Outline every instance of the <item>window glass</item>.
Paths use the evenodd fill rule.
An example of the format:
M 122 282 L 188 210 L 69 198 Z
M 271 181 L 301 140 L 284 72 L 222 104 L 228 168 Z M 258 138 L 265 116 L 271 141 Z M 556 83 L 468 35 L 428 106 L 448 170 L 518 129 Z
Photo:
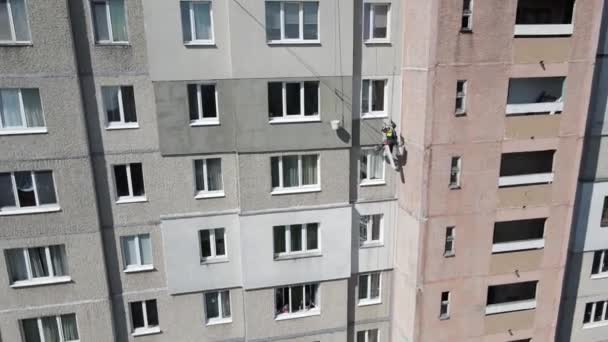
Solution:
M 221 296 L 222 300 L 221 304 L 222 306 L 222 311 L 223 317 L 231 317 L 230 298 L 230 292 L 227 290 L 221 292 Z
M 14 195 L 13 191 L 12 178 L 10 173 L 0 173 L 0 209 L 7 207 L 12 207 L 16 206 Z
M 271 157 L 271 184 L 273 188 L 278 187 L 280 187 L 280 176 L 279 165 L 280 157 Z
M 102 87 L 102 95 L 107 118 L 108 122 L 120 122 L 121 120 L 120 116 L 119 101 L 119 87 Z
M 35 319 L 26 319 L 21 322 L 23 332 L 24 336 L 25 342 L 41 342 L 41 339 L 39 333 L 37 319 L 33 318 Z M 0 0 L 0 5 L 1 3 L 4 0 Z
M 278 82 L 269 82 L 268 85 L 268 99 L 269 113 L 270 117 L 279 117 L 283 116 L 282 93 L 282 83 Z
M 291 239 L 291 251 L 294 252 L 298 251 L 302 251 L 302 225 L 291 225 L 290 227 Z
M 299 185 L 298 174 L 298 156 L 282 156 L 283 170 L 283 187 L 296 187 Z
M 317 174 L 317 163 L 318 155 L 303 155 L 302 158 L 302 185 L 313 185 L 318 184 Z
M 318 224 L 314 223 L 312 224 L 307 224 L 307 235 L 306 233 L 307 239 L 307 250 L 313 250 L 318 249 Z
M 136 238 L 135 236 L 129 236 L 123 238 L 123 251 L 125 259 L 125 262 L 126 266 L 137 265 L 138 261 L 137 257 Z
M 124 0 L 109 0 L 109 4 L 112 30 L 113 37 L 113 41 L 128 41 L 127 35 L 126 16 L 125 9 Z
M 301 107 L 300 102 L 301 98 L 300 93 L 300 83 L 285 83 L 286 93 L 286 115 L 297 115 L 301 114 Z
M 33 248 L 29 248 L 28 251 L 30 264 L 33 278 L 46 277 L 50 276 L 49 270 L 49 266 L 47 262 L 45 248 L 41 247 L 37 247 Z
M 41 317 L 42 325 L 42 330 L 44 337 L 45 342 L 48 341 L 60 341 L 59 330 L 57 324 L 57 322 L 56 317 L 43 317 L 42 319 Z
M 0 89 L 0 102 L 2 106 L 0 109 L 0 120 L 4 128 L 19 127 L 23 127 L 25 123 L 23 122 L 21 114 L 21 109 L 19 101 L 19 91 L 16 89 Z
M 318 39 L 318 2 L 304 2 L 303 5 L 304 34 L 304 39 Z
M 141 257 L 141 261 L 143 265 L 151 265 L 152 263 L 151 239 L 149 234 L 145 234 L 143 235 L 139 235 L 140 249 Z
M 117 194 L 119 197 L 128 196 L 130 195 L 127 177 L 126 165 L 116 165 L 114 167 L 116 187 L 117 187 Z
M 77 327 L 76 318 L 75 314 L 61 315 L 62 329 L 63 336 L 65 341 L 75 341 L 79 340 L 79 335 Z
M 388 5 L 374 5 L 374 16 L 373 20 L 374 20 L 373 34 L 374 38 L 387 38 L 387 35 Z
M 32 89 L 21 89 L 22 98 L 23 102 L 26 120 L 27 127 L 44 127 L 45 125 L 43 114 L 42 110 L 41 101 L 38 89 Z
M 200 232 L 201 246 L 201 254 L 204 258 L 212 256 L 211 245 L 211 237 L 210 230 L 201 230 Z
M 319 82 L 308 81 L 304 83 L 304 94 L 305 110 L 304 115 L 319 115 Z
M 14 174 L 17 191 L 17 195 L 19 200 L 20 207 L 27 207 L 36 206 L 36 201 L 34 189 L 34 185 L 32 180 L 32 176 L 31 172 L 15 172 Z
M 221 162 L 221 158 L 212 158 L 206 160 L 207 166 L 207 179 L 208 191 L 217 191 L 222 190 L 222 181 Z
M 216 104 L 215 89 L 215 85 L 209 84 L 202 84 L 201 87 L 202 107 L 203 105 L 202 112 L 202 118 L 213 118 L 217 117 Z
M 212 293 L 206 293 L 205 296 L 205 304 L 207 319 L 216 318 L 220 317 L 219 310 L 219 304 L 218 302 L 219 298 L 219 294 L 218 292 L 214 292 Z
M 300 38 L 300 29 L 299 12 L 300 4 L 292 2 L 286 2 L 284 3 L 285 39 L 296 39 Z
M 281 40 L 281 27 L 280 12 L 281 2 L 272 2 L 266 1 L 266 24 L 267 40 Z
M 194 1 L 192 4 L 194 15 L 196 35 L 196 39 L 201 40 L 208 40 L 212 39 L 211 30 L 211 19 L 210 8 L 211 4 L 207 2 Z
M 53 178 L 51 171 L 38 171 L 34 172 L 36 184 L 36 188 L 38 195 L 38 201 L 40 205 L 47 204 L 52 204 L 57 202 L 56 197 Z
M 363 80 L 362 83 L 362 94 L 361 92 L 362 98 L 362 110 L 361 108 L 362 113 L 368 113 L 370 110 L 369 101 L 370 93 L 369 89 L 370 85 L 370 80 Z
M 0 0 L 0 41 L 12 41 L 11 29 L 9 20 L 8 5 L 7 7 L 8 0 Z
M 216 255 L 218 256 L 222 256 L 226 254 L 225 247 L 225 230 L 222 228 L 218 228 L 220 229 L 215 229 L 215 235 L 216 251 Z
M 148 325 L 151 326 L 158 326 L 159 322 L 158 320 L 157 305 L 156 300 L 148 300 L 144 303 L 146 304 L 147 314 Z
M 144 187 L 143 179 L 142 164 L 140 163 L 133 163 L 135 164 L 130 164 L 132 181 L 133 195 L 134 196 L 142 196 L 145 194 Z
M 275 226 L 274 228 L 273 226 L 274 244 L 274 252 L 275 254 L 282 253 L 286 252 L 285 235 L 285 226 Z
M 93 13 L 95 28 L 95 35 L 96 41 L 109 41 L 110 39 L 108 27 L 108 21 L 106 9 L 106 2 L 101 2 L 95 1 L 92 3 L 93 7 Z
M 143 313 L 142 302 L 134 302 L 130 304 L 131 310 L 131 312 L 133 328 L 141 328 L 145 326 L 144 321 Z
M 380 227 L 382 219 L 382 215 L 373 215 L 372 218 L 372 240 L 376 240 L 375 241 L 380 239 Z
M 368 285 L 368 281 L 369 275 L 360 275 L 359 278 L 359 284 L 358 282 L 359 290 L 359 299 L 363 299 L 367 298 L 368 290 L 369 290 Z
M 126 122 L 137 122 L 136 108 L 135 103 L 134 94 L 134 90 L 132 86 L 121 86 L 124 120 Z
M 189 84 L 187 85 L 188 97 L 189 113 L 190 119 L 191 121 L 195 121 L 199 119 L 198 94 L 198 85 L 196 84 Z
M 384 111 L 384 98 L 385 82 L 381 80 L 375 80 L 373 81 L 372 82 L 372 111 Z
M 28 276 L 26 262 L 23 252 L 24 253 L 23 249 L 11 249 L 6 252 L 11 279 L 11 283 L 18 281 L 28 280 Z
M 304 309 L 304 296 L 303 298 L 304 287 L 302 286 L 293 286 L 291 289 L 291 312 L 296 312 Z

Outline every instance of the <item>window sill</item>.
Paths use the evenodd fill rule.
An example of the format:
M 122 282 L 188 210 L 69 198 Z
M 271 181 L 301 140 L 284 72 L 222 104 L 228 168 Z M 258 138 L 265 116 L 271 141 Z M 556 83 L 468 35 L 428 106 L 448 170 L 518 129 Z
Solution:
M 379 299 L 365 299 L 363 300 L 359 300 L 358 305 L 360 307 L 382 304 L 382 301 Z
M 510 176 L 503 176 L 499 178 L 498 187 L 506 187 L 519 186 L 541 184 L 545 184 L 552 183 L 554 175 L 551 171 L 550 173 L 543 173 L 529 174 Z
M 525 300 L 506 303 L 487 305 L 485 310 L 485 314 L 488 315 L 504 313 L 518 311 L 536 309 L 536 300 L 534 299 L 532 300 Z
M 573 24 L 527 24 L 523 25 L 515 25 L 514 35 L 517 36 L 568 36 L 572 35 L 574 29 Z
M 138 328 L 133 331 L 132 334 L 133 338 L 134 337 L 149 335 L 162 333 L 160 327 L 152 327 L 150 328 Z
M 122 42 L 103 41 L 96 41 L 95 44 L 97 46 L 107 46 L 126 47 L 130 47 L 131 45 L 128 41 Z
M 285 195 L 290 194 L 307 193 L 318 192 L 322 191 L 320 187 L 313 187 L 309 188 L 298 188 L 292 189 L 288 188 L 280 189 L 275 189 L 271 191 L 271 195 Z
M 380 45 L 392 45 L 390 39 L 370 39 L 364 41 L 364 44 L 369 46 Z
M 273 118 L 269 120 L 269 124 L 279 124 L 300 123 L 306 123 L 317 122 L 321 122 L 320 116 L 316 115 L 318 116 L 299 116 L 299 118 Z
M 501 243 L 496 243 L 492 245 L 492 254 L 501 253 L 515 252 L 522 251 L 540 249 L 544 248 L 545 244 L 544 239 L 535 239 L 531 240 L 518 241 Z
M 360 184 L 361 187 L 376 186 L 386 185 L 386 181 L 383 179 L 381 180 L 369 180 L 361 181 Z
M 155 270 L 153 265 L 145 265 L 141 266 L 134 266 L 128 267 L 122 271 L 125 273 L 136 273 L 153 271 Z
M 0 216 L 18 215 L 33 214 L 44 213 L 57 212 L 61 210 L 60 205 L 45 205 L 43 206 L 35 207 L 19 208 L 15 208 L 5 209 L 0 212 Z
M 302 312 L 292 313 L 286 313 L 277 315 L 275 318 L 276 321 L 295 319 L 313 316 L 317 316 L 320 315 L 320 311 L 317 307 L 317 309 L 314 309 Z
M 40 279 L 28 280 L 22 281 L 18 281 L 10 285 L 11 288 L 23 288 L 48 285 L 62 284 L 71 282 L 72 280 L 70 276 L 62 276 L 60 277 L 48 277 Z
M 210 126 L 218 126 L 221 124 L 220 123 L 219 119 L 216 119 L 212 120 L 201 120 L 191 121 L 190 124 L 191 127 Z
M 0 135 L 18 135 L 37 134 L 41 134 L 48 133 L 48 129 L 45 127 L 38 127 L 36 128 L 22 128 L 4 129 L 0 129 Z
M 106 130 L 118 130 L 133 129 L 137 129 L 140 127 L 138 123 L 127 123 L 121 124 L 123 123 L 119 124 L 109 124 L 106 126 Z
M 460 33 L 465 34 L 472 34 L 473 32 L 474 31 L 470 28 L 461 28 L 460 31 Z
M 452 190 L 457 190 L 461 189 L 461 186 L 459 185 L 449 185 L 449 189 Z
M 119 198 L 116 202 L 116 204 L 138 203 L 148 202 L 146 201 L 148 201 L 146 196 L 139 196 L 137 197 L 129 197 Z
M 232 323 L 232 318 L 215 318 L 213 319 L 209 319 L 206 324 L 208 326 L 219 325 Z
M 319 251 L 309 251 L 311 252 L 291 253 L 289 254 L 275 255 L 274 258 L 275 261 L 290 260 L 308 258 L 318 257 L 322 257 L 322 253 Z
M 531 114 L 538 113 L 536 114 L 547 113 L 548 116 L 550 113 L 554 113 L 563 112 L 564 102 L 561 102 L 547 102 L 535 103 L 513 104 L 507 104 L 506 109 L 506 115 L 509 116 L 525 114 Z
M 439 318 L 439 320 L 449 320 L 450 318 L 450 316 L 448 315 L 440 315 Z
M 467 113 L 465 112 L 455 112 L 454 115 L 456 117 L 466 117 L 467 115 Z
M 455 252 L 444 252 L 443 256 L 446 258 L 450 258 L 455 257 Z
M 360 248 L 374 248 L 383 247 L 385 243 L 377 241 L 379 242 L 366 242 L 362 244 L 360 244 Z
M 276 46 L 295 45 L 321 45 L 321 43 L 319 39 L 313 40 L 314 39 L 309 40 L 305 40 L 301 39 L 303 40 L 279 40 L 267 41 L 267 45 L 272 46 Z
M 388 117 L 387 113 L 383 112 L 381 113 L 362 113 L 361 118 L 362 119 L 384 119 L 388 118 Z
M 200 192 L 196 194 L 195 199 L 203 199 L 216 198 L 220 198 L 225 197 L 225 195 L 224 191 L 219 191 L 215 192 Z
M 582 327 L 584 329 L 588 329 L 601 327 L 608 326 L 608 321 L 602 321 L 600 322 L 596 322 L 584 323 Z
M 0 46 L 3 47 L 20 47 L 33 46 L 33 43 L 30 41 L 0 41 Z
M 593 274 L 589 277 L 593 280 L 604 279 L 608 278 L 608 272 L 606 272 L 604 273 Z
M 216 47 L 215 41 L 192 41 L 188 42 L 184 42 L 184 46 L 187 47 Z
M 229 262 L 229 261 L 228 257 L 206 257 L 208 258 L 201 259 L 200 262 L 201 265 L 207 265 L 212 264 L 225 263 Z

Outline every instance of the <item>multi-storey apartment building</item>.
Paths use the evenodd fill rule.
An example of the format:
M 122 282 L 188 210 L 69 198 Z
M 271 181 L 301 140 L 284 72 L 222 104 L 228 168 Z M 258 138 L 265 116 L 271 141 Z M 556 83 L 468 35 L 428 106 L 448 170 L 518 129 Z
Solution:
M 606 315 L 608 295 L 606 276 L 608 269 L 608 261 L 605 257 L 608 246 L 608 241 L 605 229 L 608 224 L 608 191 L 606 187 L 608 174 L 606 157 L 608 153 L 606 146 L 606 106 L 608 95 L 606 85 L 608 78 L 606 67 L 608 15 L 606 7 L 604 8 L 602 26 L 598 47 L 592 94 L 587 122 L 587 128 L 579 179 L 575 216 L 573 223 L 564 294 L 561 305 L 559 341 L 604 341 L 608 334 L 607 325 L 608 319 Z
M 86 0 L 64 1 L 0 0 L 0 248 L 5 262 L 0 262 L 0 338 L 4 341 L 409 341 L 549 341 L 554 338 L 580 151 L 592 75 L 602 1 L 492 1 L 310 0 Z M 382 144 L 382 127 L 393 121 L 406 151 L 394 171 L 377 147 Z

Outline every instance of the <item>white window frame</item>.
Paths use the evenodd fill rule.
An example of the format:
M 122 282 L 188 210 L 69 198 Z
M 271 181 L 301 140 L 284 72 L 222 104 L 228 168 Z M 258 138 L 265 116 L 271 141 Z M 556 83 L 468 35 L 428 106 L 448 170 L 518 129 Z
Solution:
M 380 329 L 374 328 L 376 329 L 370 329 L 359 331 L 357 331 L 357 334 L 363 331 L 365 336 L 364 341 L 359 341 L 358 338 L 356 342 L 369 342 L 370 340 L 370 335 L 374 330 L 376 333 L 376 341 L 380 341 Z
M 375 156 L 381 159 L 382 167 L 382 173 L 381 178 L 375 179 L 366 178 L 364 179 L 360 179 L 360 186 L 382 185 L 386 184 L 386 166 L 384 154 L 380 151 L 381 152 L 377 152 L 372 148 L 362 149 L 362 154 L 366 154 L 365 155 L 367 159 L 366 172 L 367 176 L 369 177 L 371 170 L 370 156 Z M 360 159 L 359 164 L 359 168 L 362 167 Z M 360 178 L 361 173 L 360 171 L 359 176 Z
M 117 97 L 118 95 L 118 105 L 120 121 L 110 121 L 107 115 L 107 108 L 105 108 L 105 103 L 101 100 L 102 104 L 106 118 L 106 129 L 110 130 L 117 129 L 134 129 L 139 128 L 139 122 L 125 122 L 125 117 L 122 90 L 123 87 L 132 87 L 134 91 L 134 87 L 129 85 L 125 86 L 118 85 L 116 86 L 102 86 L 102 99 L 103 97 L 103 88 L 117 88 L 118 90 Z M 133 100 L 135 101 L 135 97 Z
M 219 290 L 215 291 L 205 292 L 204 295 L 203 300 L 205 308 L 205 313 L 206 325 L 228 324 L 232 322 L 232 296 L 228 294 L 228 304 L 230 308 L 230 316 L 224 317 L 223 308 L 222 304 L 225 299 L 224 292 L 230 292 L 230 290 Z M 218 312 L 219 316 L 210 318 L 206 316 L 208 312 L 206 298 L 207 295 L 216 295 L 218 299 L 217 301 L 218 305 Z
M 209 157 L 205 158 L 193 160 L 194 175 L 195 195 L 195 199 L 214 198 L 225 197 L 224 185 L 223 174 L 223 159 L 219 157 Z M 208 177 L 207 165 L 207 161 L 210 159 L 220 159 L 220 169 L 221 185 L 222 189 L 220 190 L 208 191 L 208 182 L 207 175 Z M 198 160 L 202 161 L 203 169 L 203 185 L 204 189 L 200 190 L 196 189 L 196 161 Z
M 7 0 L 7 9 L 11 39 L 9 40 L 0 40 L 0 45 L 29 45 L 32 43 L 30 22 L 29 19 L 29 12 L 27 6 L 27 2 L 30 0 L 24 0 L 25 12 L 25 17 L 27 25 L 28 31 L 29 40 L 17 40 L 14 23 L 14 18 L 11 5 L 11 0 Z
M 548 173 L 538 173 L 499 177 L 498 187 L 501 187 L 523 185 L 553 183 L 554 175 L 553 171 Z
M 449 188 L 452 189 L 460 189 L 462 181 L 461 182 L 462 170 L 462 157 L 460 156 L 452 156 L 450 160 L 450 179 Z M 454 173 L 456 178 L 454 183 L 453 181 L 452 183 L 452 176 Z M 452 165 L 455 158 L 457 161 L 456 166 Z
M 279 186 L 272 188 L 271 195 L 276 195 L 293 193 L 316 192 L 321 191 L 321 159 L 320 154 L 310 153 L 312 154 L 294 154 L 276 155 L 271 157 L 279 157 L 278 169 L 279 167 Z M 283 157 L 289 157 L 292 156 L 298 156 L 298 182 L 299 186 L 289 187 L 284 187 L 283 180 Z M 309 156 L 314 154 L 317 158 L 317 184 L 307 185 L 302 185 L 303 172 L 302 165 L 302 156 Z M 272 161 L 271 163 L 271 169 L 272 167 Z M 272 176 L 272 169 L 271 174 Z
M 301 122 L 319 122 L 321 119 L 320 111 L 321 113 L 321 85 L 320 81 L 314 80 L 310 80 L 306 81 L 296 81 L 292 82 L 274 81 L 268 83 L 281 83 L 282 91 L 282 117 L 269 117 L 269 124 L 278 123 Z M 318 82 L 317 91 L 317 101 L 318 115 L 305 115 L 305 90 L 304 83 L 307 82 Z M 299 83 L 300 89 L 300 114 L 287 114 L 287 94 L 286 85 Z
M 451 292 L 449 291 L 445 291 L 441 293 L 440 304 L 440 310 L 439 319 L 441 320 L 445 320 L 450 318 L 450 312 Z M 443 294 L 447 292 L 447 300 L 443 300 Z M 442 312 L 442 311 L 445 306 L 445 312 Z
M 367 231 L 366 241 L 361 241 L 360 232 L 359 234 L 360 248 L 371 247 L 375 247 L 382 246 L 384 239 L 383 240 L 384 234 L 384 213 L 378 213 L 376 214 L 364 214 L 360 215 L 360 220 L 359 224 L 361 224 L 361 220 L 365 217 L 370 217 L 366 223 L 367 227 L 366 231 Z M 379 229 L 379 240 L 373 240 L 372 237 L 373 221 L 374 217 L 380 217 L 380 221 L 378 225 Z
M 385 77 L 369 77 L 367 76 L 361 80 L 361 119 L 388 118 L 389 93 L 388 95 L 389 87 L 389 79 Z M 373 99 L 373 85 L 372 83 L 378 81 L 384 81 L 384 94 L 383 98 L 384 104 L 384 110 L 380 111 L 372 111 L 373 105 L 372 101 Z M 363 93 L 367 91 L 368 99 L 368 107 L 364 112 L 363 103 Z M 368 81 L 368 85 L 367 89 L 364 89 L 364 81 Z
M 455 255 L 455 245 L 456 231 L 456 227 L 454 226 L 447 226 L 446 229 L 445 239 L 444 246 L 444 257 L 450 257 Z M 448 242 L 449 243 L 451 244 L 451 248 L 449 250 L 447 247 Z
M 22 122 L 23 126 L 19 127 L 15 127 L 5 128 L 1 115 L 0 118 L 0 135 L 9 135 L 30 134 L 34 134 L 47 133 L 46 121 L 44 113 L 44 109 L 39 89 L 38 90 L 39 98 L 41 107 L 42 117 L 43 122 L 44 126 L 38 127 L 27 127 L 27 119 L 25 111 L 25 107 L 23 99 L 22 90 L 28 88 L 0 88 L 0 90 L 17 90 L 18 94 L 19 102 L 19 109 Z
M 39 337 L 41 342 L 46 342 L 42 321 L 43 318 L 54 317 L 56 321 L 58 329 L 58 333 L 60 338 L 59 342 L 79 342 L 81 339 L 75 340 L 66 340 L 63 334 L 63 323 L 61 317 L 63 315 L 59 315 L 55 316 L 46 316 L 42 317 L 32 318 L 30 319 L 36 319 L 38 330 Z M 80 330 L 78 326 L 78 319 L 74 313 L 76 324 L 76 328 L 80 338 Z M 22 326 L 22 322 L 20 325 Z M 65 314 L 68 315 L 70 314 Z
M 199 252 L 200 262 L 203 264 L 207 263 L 222 262 L 228 261 L 228 252 L 227 229 L 224 227 L 217 228 L 206 228 L 197 230 L 198 235 L 200 254 Z M 202 248 L 201 231 L 209 231 L 209 239 L 211 255 L 207 257 L 203 257 L 202 252 Z M 225 253 L 222 255 L 217 255 L 217 252 L 216 230 L 223 229 L 224 231 L 224 247 Z
M 132 326 L 132 331 L 131 335 L 135 337 L 140 336 L 154 334 L 161 332 L 160 325 L 156 326 L 150 326 L 148 320 L 148 316 L 146 303 L 146 299 L 138 301 L 130 302 L 129 305 L 129 309 L 131 318 L 130 323 L 133 324 L 133 314 L 131 308 L 131 304 L 140 303 L 142 307 L 142 312 L 144 324 L 144 327 L 140 327 L 136 328 L 137 327 Z M 158 301 L 155 299 L 148 299 L 151 300 L 155 300 L 157 304 L 156 303 L 157 317 L 158 315 Z
M 291 227 L 299 224 L 283 225 L 277 225 L 285 227 L 284 233 L 285 247 L 285 252 L 275 253 L 273 252 L 275 259 L 282 259 L 286 258 L 304 256 L 311 255 L 319 255 L 321 252 L 321 232 L 320 223 L 303 223 L 301 229 L 301 237 L 302 251 L 291 251 Z M 317 224 L 317 248 L 313 249 L 308 249 L 307 230 L 309 224 Z M 274 226 L 273 228 L 273 240 L 274 238 Z M 274 242 L 273 247 L 274 249 Z
M 144 194 L 139 196 L 134 196 L 133 193 L 132 177 L 131 172 L 131 164 L 142 164 L 142 183 L 144 182 L 143 175 L 143 163 L 133 162 L 135 163 L 117 164 L 113 165 L 112 170 L 112 175 L 114 179 L 114 189 L 116 192 L 116 203 L 119 204 L 128 203 L 145 202 L 147 201 L 147 197 L 144 189 Z M 127 181 L 129 193 L 129 195 L 125 196 L 119 196 L 118 193 L 117 183 L 115 171 L 116 166 L 125 166 L 126 168 Z
M 463 6 L 462 19 L 467 18 L 468 25 L 466 27 L 462 26 L 462 22 L 461 25 L 461 32 L 472 32 L 473 30 L 473 14 L 474 0 L 470 0 L 469 4 L 469 8 L 465 8 L 464 6 L 464 2 L 463 1 Z
M 99 45 L 110 45 L 114 44 L 119 45 L 128 45 L 130 41 L 126 40 L 114 40 L 113 32 L 112 27 L 112 18 L 110 8 L 110 0 L 91 0 L 91 5 L 94 6 L 93 4 L 98 3 L 104 3 L 105 7 L 106 15 L 106 22 L 108 33 L 109 40 L 96 40 L 94 36 L 94 42 Z M 129 36 L 128 27 L 128 17 L 127 8 L 126 8 L 128 0 L 125 0 L 123 4 L 124 8 L 125 18 L 125 26 L 127 30 L 127 40 Z M 97 27 L 98 23 L 92 17 L 93 33 L 95 37 L 97 31 Z M 94 17 L 94 9 L 91 14 Z
M 369 38 L 365 39 L 364 36 L 364 44 L 386 44 L 391 42 L 391 15 L 392 9 L 391 3 L 387 2 L 383 3 L 371 2 L 364 1 L 364 11 L 366 11 L 365 6 L 369 6 L 369 23 L 365 22 L 364 21 L 363 25 L 368 25 L 369 33 Z M 385 38 L 377 38 L 373 37 L 374 23 L 374 19 L 375 7 L 386 6 L 387 8 L 387 32 Z M 363 35 L 365 30 L 363 29 Z
M 601 267 L 604 262 L 605 259 L 608 258 L 608 250 L 598 250 L 594 252 L 591 267 L 591 279 L 598 279 L 607 278 L 608 276 L 608 270 L 603 272 L 601 271 Z M 593 273 L 593 259 L 595 259 L 595 254 L 598 254 L 596 253 L 600 253 L 599 269 L 597 273 Z
M 191 83 L 192 85 L 196 85 L 197 93 L 197 114 L 198 118 L 195 120 L 190 120 L 190 126 L 199 126 L 220 125 L 219 115 L 220 117 L 218 97 L 217 83 L 213 82 L 200 82 L 198 83 Z M 213 85 L 214 89 L 216 116 L 214 117 L 203 117 L 203 109 L 202 90 L 202 86 L 207 86 L 209 85 Z M 190 98 L 187 100 L 190 101 Z
M 267 44 L 271 45 L 274 44 L 316 44 L 320 43 L 320 1 L 306 0 L 294 0 L 290 1 L 282 0 L 265 0 L 268 2 L 280 3 L 280 24 L 281 38 L 278 40 L 269 40 L 267 35 Z M 285 3 L 299 3 L 299 38 L 296 39 L 292 38 L 285 38 L 285 11 L 284 9 Z M 317 12 L 317 39 L 304 39 L 304 12 L 303 8 L 305 2 L 318 3 Z
M 212 1 L 198 0 L 181 0 L 181 2 L 187 2 L 189 7 L 189 12 L 190 34 L 191 40 L 183 43 L 186 45 L 215 45 L 215 39 L 213 11 L 213 6 Z M 209 3 L 210 29 L 210 39 L 198 39 L 197 37 L 195 24 L 194 3 Z
M 467 95 L 468 81 L 466 80 L 458 80 L 457 83 L 456 99 L 456 103 L 457 103 L 459 98 L 460 100 L 461 98 L 462 108 L 455 108 L 455 115 L 458 116 L 462 116 L 466 115 L 467 109 Z M 462 92 L 458 92 L 458 85 L 461 84 L 462 82 Z
M 366 277 L 367 287 L 367 293 L 365 298 L 359 298 L 359 291 L 357 291 L 358 306 L 376 305 L 382 303 L 382 283 L 383 285 L 382 276 L 382 272 L 370 272 L 368 273 L 364 273 L 359 275 L 358 280 L 358 286 L 360 286 L 362 277 Z M 371 298 L 372 287 L 372 275 L 378 275 L 379 277 L 378 298 Z
M 28 280 L 14 281 L 10 286 L 12 288 L 17 288 L 33 286 L 56 284 L 71 282 L 71 276 L 67 275 L 63 276 L 55 276 L 55 271 L 51 256 L 50 249 L 51 246 L 36 246 L 32 247 L 17 248 L 17 250 L 21 250 L 25 263 Z M 49 276 L 45 277 L 33 277 L 31 262 L 29 256 L 29 248 L 45 248 L 45 258 L 48 266 Z M 67 269 L 67 257 L 65 253 L 62 256 L 63 260 L 62 261 Z M 64 250 L 65 252 L 65 245 Z
M 6 207 L 0 211 L 0 216 L 29 213 L 27 214 L 54 212 L 61 210 L 59 204 L 59 200 L 55 178 L 55 174 L 50 170 L 34 170 L 32 171 L 25 171 L 3 172 L 1 173 L 10 173 L 14 199 L 16 206 L 14 207 Z M 29 172 L 32 178 L 32 182 L 34 189 L 34 193 L 36 202 L 36 206 L 25 207 L 21 207 L 18 196 L 18 191 L 15 178 L 15 172 Z M 38 192 L 36 178 L 35 180 L 34 174 L 38 171 L 50 171 L 53 181 L 53 186 L 55 193 L 56 203 L 48 204 L 39 204 Z
M 608 301 L 598 301 L 586 303 L 583 313 L 583 317 L 586 311 L 586 305 L 591 304 L 590 322 L 585 323 L 583 318 L 583 324 L 582 328 L 585 329 L 600 327 L 608 325 Z M 599 321 L 595 321 L 593 320 L 595 313 L 598 308 L 598 304 L 602 304 L 602 319 Z
M 275 320 L 279 321 L 280 320 L 299 318 L 311 316 L 320 315 L 321 311 L 321 295 L 320 291 L 321 287 L 319 283 L 308 283 L 304 284 L 292 285 L 280 287 L 275 288 L 274 299 Z M 292 290 L 296 287 L 302 287 L 303 294 L 303 301 L 306 297 L 306 286 L 312 286 L 316 286 L 316 293 L 315 308 L 311 309 L 306 309 L 295 312 L 291 312 L 292 306 L 292 298 L 293 300 Z M 281 290 L 287 288 L 289 292 L 289 301 L 288 306 L 290 311 L 287 313 L 276 314 L 276 291 Z
M 121 247 L 123 250 L 123 273 L 132 273 L 145 271 L 149 271 L 154 269 L 154 265 L 152 249 L 152 239 L 151 234 L 147 233 L 141 233 L 143 234 L 127 235 L 121 237 Z M 131 265 L 127 265 L 126 255 L 126 251 L 124 250 L 126 239 L 131 237 L 135 237 L 135 243 L 136 263 Z M 141 252 L 142 248 L 140 236 L 141 237 L 146 235 L 150 236 L 149 237 L 150 245 L 150 254 L 152 258 L 152 262 L 149 264 L 143 264 L 141 256 Z

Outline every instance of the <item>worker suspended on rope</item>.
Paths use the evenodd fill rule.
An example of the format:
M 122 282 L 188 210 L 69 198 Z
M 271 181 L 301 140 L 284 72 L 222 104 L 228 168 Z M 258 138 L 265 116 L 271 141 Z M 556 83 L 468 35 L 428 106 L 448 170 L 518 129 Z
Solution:
M 399 153 L 399 137 L 396 131 L 395 132 L 396 124 L 391 121 L 389 123 L 385 123 L 384 127 L 381 130 L 384 136 L 383 143 L 384 155 L 391 165 L 394 170 L 398 169 L 400 151 Z

